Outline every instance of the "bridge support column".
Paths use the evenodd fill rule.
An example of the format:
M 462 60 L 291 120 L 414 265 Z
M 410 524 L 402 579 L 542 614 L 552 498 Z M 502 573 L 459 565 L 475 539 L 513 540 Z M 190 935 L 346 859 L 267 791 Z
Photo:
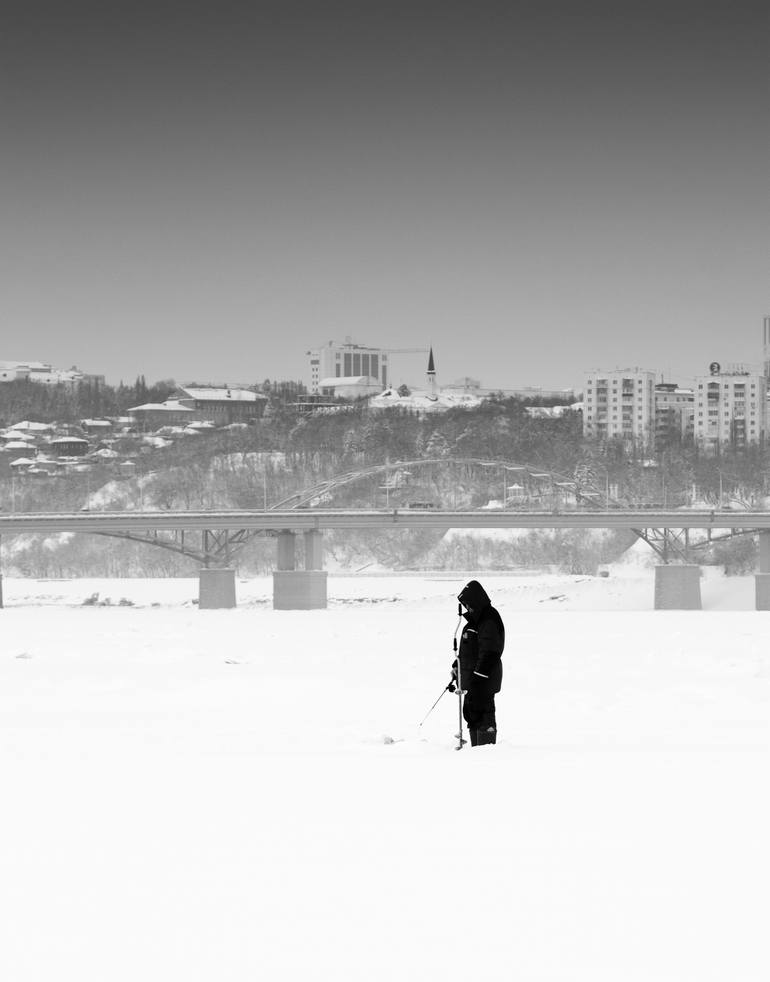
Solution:
M 279 532 L 277 544 L 277 568 L 273 575 L 273 608 L 277 610 L 296 610 L 327 609 L 327 572 L 321 569 L 323 562 L 323 544 L 322 533 L 316 529 L 304 532 L 305 566 L 303 570 L 296 570 L 295 533 L 287 531 Z
M 287 570 L 295 571 L 296 565 L 296 534 L 288 530 L 283 530 L 278 533 L 277 540 L 277 569 L 282 571 Z
M 309 530 L 304 532 L 305 560 L 305 570 L 321 570 L 323 566 L 323 537 L 320 530 Z
M 770 610 L 770 531 L 762 531 L 758 533 L 759 557 L 759 571 L 755 576 L 755 610 Z
M 236 607 L 235 576 L 235 570 L 231 568 L 204 568 L 199 571 L 199 609 L 228 609 Z
M 696 610 L 702 609 L 700 585 L 700 566 L 691 564 L 677 565 L 659 565 L 655 567 L 655 592 L 654 605 L 655 609 L 673 609 Z

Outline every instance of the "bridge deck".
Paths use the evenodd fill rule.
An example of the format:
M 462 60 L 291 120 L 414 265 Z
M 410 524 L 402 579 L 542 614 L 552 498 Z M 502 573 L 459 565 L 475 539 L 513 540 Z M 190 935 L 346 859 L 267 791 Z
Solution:
M 423 529 L 470 528 L 591 528 L 634 529 L 639 528 L 770 529 L 770 512 L 658 510 L 626 510 L 555 512 L 533 512 L 500 510 L 462 511 L 378 510 L 360 511 L 298 509 L 282 511 L 142 511 L 33 514 L 5 514 L 0 517 L 0 534 L 74 532 L 143 532 L 157 530 L 238 530 L 382 529 L 393 528 Z

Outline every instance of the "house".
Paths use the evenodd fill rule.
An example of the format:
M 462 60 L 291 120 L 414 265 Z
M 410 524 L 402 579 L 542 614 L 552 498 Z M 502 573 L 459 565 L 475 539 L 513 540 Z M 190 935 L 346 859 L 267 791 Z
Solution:
M 24 433 L 29 435 L 47 433 L 53 431 L 55 427 L 51 424 L 37 422 L 35 421 L 25 420 L 12 425 L 11 431 L 18 433 Z
M 190 420 L 195 418 L 195 411 L 177 400 L 168 400 L 163 403 L 148 403 L 129 409 L 128 411 L 141 429 L 153 431 L 163 426 L 184 425 Z
M 144 430 L 156 430 L 165 426 L 181 426 L 205 424 L 209 427 L 226 425 L 239 422 L 248 422 L 262 417 L 268 400 L 266 396 L 247 389 L 209 386 L 197 387 L 180 387 L 172 398 L 161 404 L 150 403 L 128 409 L 131 415 Z
M 5 442 L 1 449 L 8 452 L 25 451 L 35 453 L 35 448 L 34 444 L 22 440 L 14 439 L 10 439 Z
M 113 423 L 109 420 L 103 419 L 84 419 L 79 422 L 82 430 L 88 434 L 105 434 L 111 431 L 113 427 Z
M 87 452 L 89 448 L 88 440 L 71 436 L 66 436 L 51 440 L 49 446 L 51 451 L 59 456 L 67 456 L 71 457 L 84 456 Z
M 12 468 L 14 473 L 26 473 L 28 469 L 34 466 L 35 462 L 34 458 L 30 458 L 20 457 L 10 462 L 9 466 Z
M 179 403 L 194 411 L 195 418 L 209 421 L 217 425 L 224 425 L 240 422 L 248 422 L 262 417 L 268 401 L 267 396 L 249 389 L 225 387 L 203 386 L 185 386 L 179 388 L 175 396 Z

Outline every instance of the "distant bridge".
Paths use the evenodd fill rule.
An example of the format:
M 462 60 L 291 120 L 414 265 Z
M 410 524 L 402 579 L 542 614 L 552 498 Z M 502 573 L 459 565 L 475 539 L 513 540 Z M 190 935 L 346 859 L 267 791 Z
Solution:
M 255 534 L 270 532 L 277 534 L 277 566 L 274 579 L 274 607 L 281 609 L 308 609 L 326 607 L 326 574 L 323 570 L 322 532 L 327 529 L 509 529 L 584 529 L 593 528 L 630 529 L 639 534 L 652 528 L 661 532 L 665 550 L 672 530 L 678 538 L 679 557 L 689 560 L 689 531 L 704 528 L 710 537 L 715 530 L 731 529 L 731 534 L 760 533 L 760 573 L 770 572 L 770 512 L 697 511 L 667 510 L 536 512 L 496 510 L 448 511 L 425 509 L 360 510 L 296 509 L 268 511 L 214 511 L 96 512 L 69 514 L 21 514 L 0 516 L 0 534 L 81 532 L 120 536 L 148 542 L 162 530 L 177 536 L 179 552 L 184 548 L 185 535 L 200 533 L 203 543 L 200 607 L 235 607 L 235 573 L 229 562 L 231 545 Z M 687 606 L 701 606 L 696 566 L 661 566 L 663 570 L 688 577 L 661 587 L 660 599 L 656 588 L 656 606 L 678 606 L 684 589 L 697 600 L 688 599 Z M 757 609 L 770 609 L 770 577 L 757 577 Z M 305 535 L 305 569 L 296 571 L 295 541 L 297 531 Z M 212 565 L 226 568 L 210 569 Z
M 691 551 L 717 540 L 770 527 L 770 513 L 642 508 L 610 494 L 609 475 L 605 472 L 604 486 L 599 488 L 590 464 L 579 467 L 572 478 L 526 463 L 469 457 L 439 457 L 381 463 L 339 474 L 293 493 L 263 510 L 151 511 L 91 511 L 72 514 L 21 514 L 0 516 L 0 534 L 84 532 L 116 537 L 167 549 L 207 565 L 229 565 L 237 552 L 255 536 L 288 530 L 429 528 L 574 528 L 630 529 L 667 561 L 672 558 L 687 560 Z M 472 472 L 487 474 L 487 488 L 501 491 L 497 508 L 444 509 L 422 499 L 418 507 L 408 507 L 410 498 L 426 497 L 423 486 L 412 481 L 413 474 L 438 470 L 454 474 L 458 485 L 472 481 Z M 344 487 L 348 498 L 357 498 L 360 506 L 334 507 L 334 499 Z M 707 529 L 707 539 L 690 542 L 689 529 Z
M 102 534 L 151 532 L 157 530 L 184 531 L 221 531 L 244 530 L 255 531 L 349 529 L 446 529 L 450 528 L 491 529 L 515 528 L 520 529 L 560 528 L 565 529 L 633 529 L 645 527 L 663 527 L 712 530 L 733 529 L 749 532 L 770 529 L 770 512 L 682 510 L 624 510 L 555 512 L 490 510 L 463 511 L 415 509 L 355 510 L 290 509 L 277 511 L 173 511 L 169 510 L 41 514 L 37 513 L 3 515 L 0 519 L 0 534 L 77 532 Z

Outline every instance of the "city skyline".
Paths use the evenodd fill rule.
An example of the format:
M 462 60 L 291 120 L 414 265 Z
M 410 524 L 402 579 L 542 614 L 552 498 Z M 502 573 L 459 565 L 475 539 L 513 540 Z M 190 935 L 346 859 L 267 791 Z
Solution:
M 17 4 L 0 39 L 4 140 L 0 354 L 7 360 L 32 359 L 106 375 L 111 384 L 143 374 L 150 380 L 305 378 L 305 350 L 349 335 L 360 344 L 396 348 L 433 345 L 440 382 L 471 374 L 488 387 L 577 387 L 586 369 L 640 366 L 686 382 L 712 362 L 760 364 L 762 319 L 770 312 L 768 162 L 767 12 L 752 2 L 719 9 L 687 2 L 632 9 L 604 3 L 532 5 L 394 3 L 381 11 L 345 4 L 256 3 L 220 13 L 195 4 L 118 12 L 110 5 L 46 10 Z M 403 381 L 420 382 L 419 366 L 408 366 Z

